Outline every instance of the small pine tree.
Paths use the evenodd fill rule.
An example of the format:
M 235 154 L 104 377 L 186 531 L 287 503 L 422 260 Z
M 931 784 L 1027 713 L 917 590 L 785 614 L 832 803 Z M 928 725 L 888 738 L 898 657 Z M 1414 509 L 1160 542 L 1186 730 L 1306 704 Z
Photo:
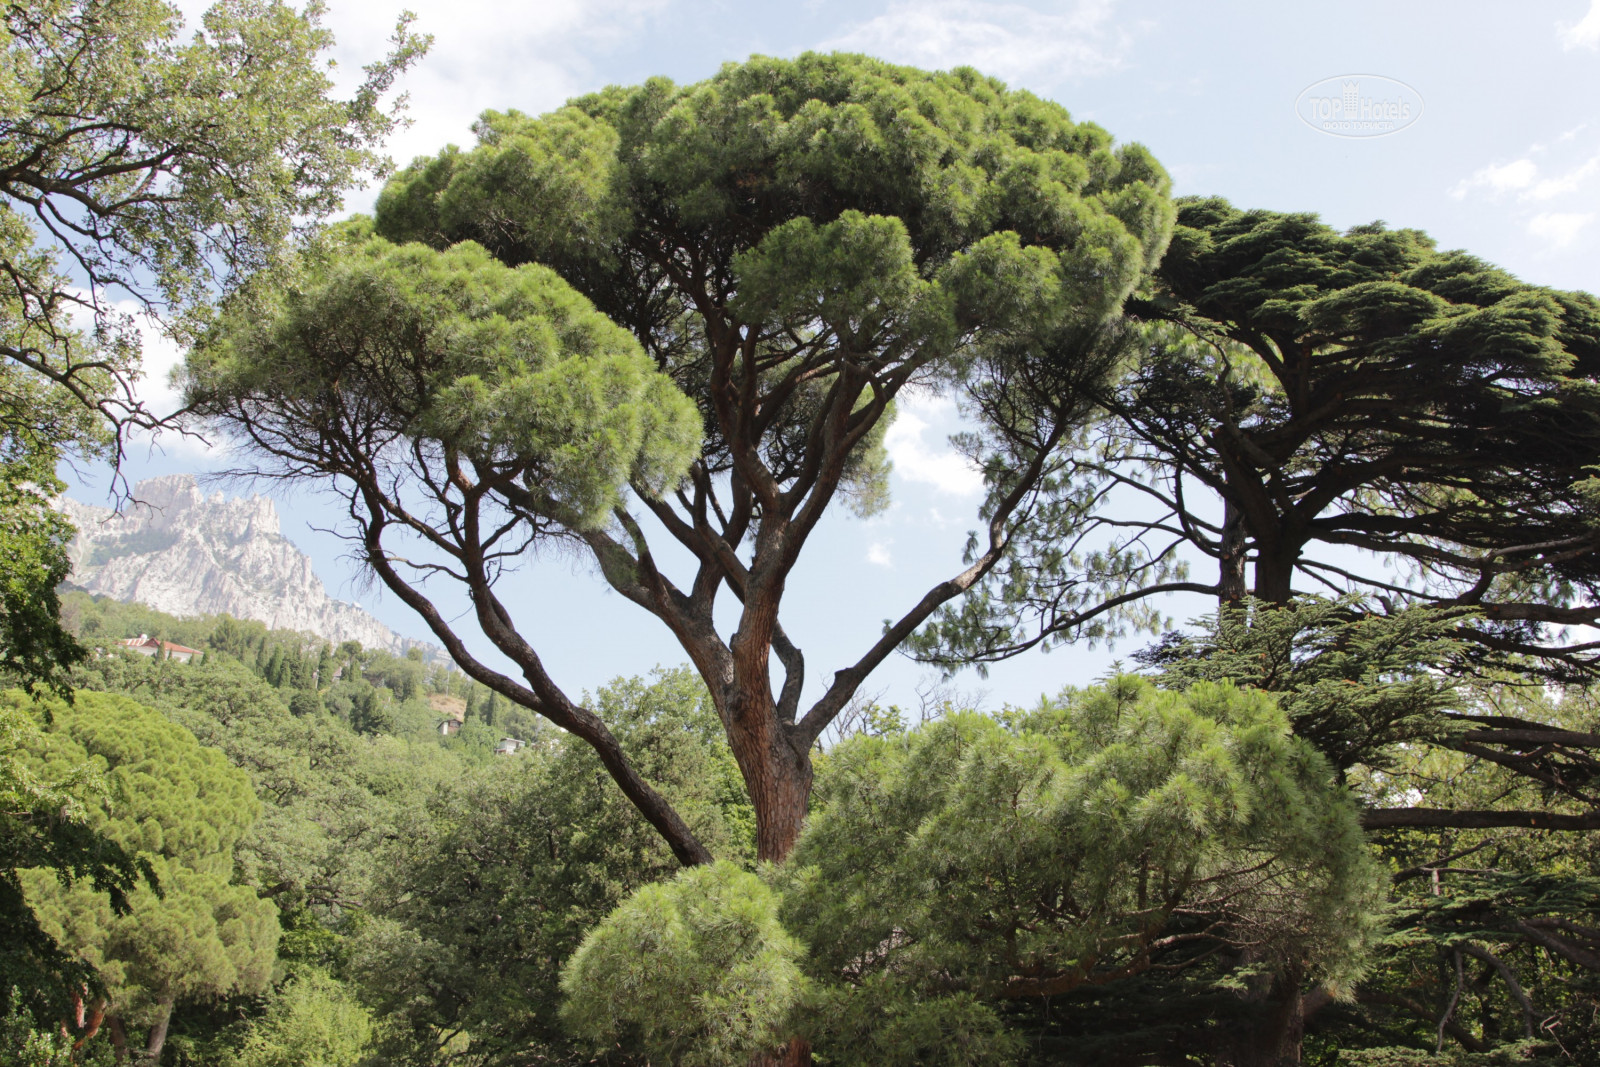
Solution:
M 314 666 L 312 660 L 301 649 L 295 649 L 285 657 L 288 667 L 289 682 L 294 688 L 303 690 L 314 688 Z
M 284 684 L 285 676 L 285 667 L 283 653 L 281 647 L 274 647 L 263 671 L 264 678 L 273 686 L 280 687 Z
M 785 1024 L 802 999 L 806 982 L 798 963 L 804 949 L 779 923 L 777 897 L 759 878 L 726 860 L 682 870 L 672 881 L 642 887 L 593 929 L 562 970 L 561 987 L 566 997 L 561 1016 L 574 1035 L 601 1051 L 624 1044 L 646 1053 L 652 1061 L 694 1067 L 742 1064 L 782 1043 Z

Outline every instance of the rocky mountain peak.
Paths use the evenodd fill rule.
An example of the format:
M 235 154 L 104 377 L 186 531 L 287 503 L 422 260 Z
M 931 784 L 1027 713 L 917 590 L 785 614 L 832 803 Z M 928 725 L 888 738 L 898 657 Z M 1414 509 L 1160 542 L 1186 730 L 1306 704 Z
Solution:
M 148 479 L 134 486 L 134 502 L 120 512 L 63 498 L 59 507 L 79 530 L 68 552 L 73 564 L 72 583 L 90 592 L 141 603 L 177 616 L 225 614 L 262 621 L 270 627 L 308 631 L 334 643 L 351 640 L 400 654 L 415 644 L 435 654 L 437 648 L 396 634 L 356 604 L 331 598 L 308 557 L 283 535 L 275 502 L 264 496 L 229 498 L 220 493 L 208 496 L 193 475 L 181 474 Z

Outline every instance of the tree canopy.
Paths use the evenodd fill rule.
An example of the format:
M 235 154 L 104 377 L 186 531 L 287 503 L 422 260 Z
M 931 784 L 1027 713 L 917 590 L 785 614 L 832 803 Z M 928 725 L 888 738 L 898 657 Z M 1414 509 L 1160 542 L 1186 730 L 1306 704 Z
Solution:
M 1037 1062 L 1136 1067 L 1161 1061 L 1248 1064 L 1261 1048 L 1311 1062 L 1410 1063 L 1434 1055 L 1465 1065 L 1587 1062 L 1597 1045 L 1596 856 L 1588 834 L 1549 835 L 1527 819 L 1587 820 L 1593 776 L 1579 743 L 1596 736 L 1593 696 L 1512 674 L 1461 681 L 1434 667 L 1470 647 L 1438 611 L 1372 615 L 1342 603 L 1301 600 L 1291 610 L 1233 607 L 1141 655 L 1161 693 L 1133 680 L 1067 692 L 1037 707 L 978 716 L 954 704 L 912 731 L 888 708 L 850 719 L 866 732 L 821 753 L 810 828 L 786 864 L 754 865 L 754 816 L 710 695 L 691 667 L 609 684 L 586 700 L 710 852 L 754 871 L 778 894 L 781 926 L 804 946 L 805 996 L 768 998 L 760 969 L 707 976 L 692 941 L 650 980 L 678 989 L 681 1008 L 654 1039 L 723 1024 L 700 1008 L 787 1005 L 788 1058 L 801 1062 L 808 1038 L 829 1061 L 965 1065 Z M 643 886 L 672 879 L 678 865 L 666 843 L 605 777 L 595 752 L 579 738 L 517 724 L 522 752 L 491 755 L 486 690 L 418 663 L 227 619 L 182 620 L 69 592 L 64 615 L 90 645 L 155 629 L 211 651 L 192 664 L 110 652 L 74 669 L 77 690 L 128 692 L 219 750 L 251 780 L 263 813 L 234 847 L 234 877 L 273 904 L 283 929 L 270 990 L 182 1001 L 174 1010 L 163 1062 L 250 1065 L 372 1058 L 407 1067 L 585 1064 L 594 1054 L 560 1024 L 558 975 L 588 932 Z M 95 1025 L 95 999 L 84 1010 L 41 1004 L 0 1021 L 22 1047 L 65 1051 Z M 1138 872 L 1157 888 L 1190 858 L 1223 877 L 1197 876 L 1154 933 L 1139 925 Z M 692 919 L 717 931 L 742 929 L 739 907 L 769 899 L 747 886 Z M 633 1063 L 650 1028 L 626 1012 L 612 1016 L 610 1059 Z M 390 725 L 357 734 L 349 700 L 366 685 L 380 694 Z M 633 934 L 673 937 L 683 900 L 629 919 Z M 284 703 L 338 671 L 321 709 L 297 717 Z M 433 709 L 466 705 L 462 733 L 441 739 Z M 1044 996 L 1008 995 L 1020 977 L 1077 986 Z M 1388 899 L 1358 890 L 1374 868 L 1390 872 Z M 109 1055 L 106 1025 L 79 1052 Z M 1072 804 L 1093 783 L 1109 807 Z M 1140 852 L 1154 833 L 1183 847 Z M 1444 812 L 1462 821 L 1404 822 Z M 1315 898 L 1318 884 L 1350 907 Z
M 169 10 L 137 0 L 60 0 L 7 18 L 19 146 L 66 114 L 58 141 L 0 169 L 0 240 L 17 292 L 0 388 L 0 535 L 17 579 L 0 589 L 0 666 L 36 689 L 7 699 L 29 759 L 0 761 L 0 915 L 57 982 L 82 979 L 46 951 L 58 940 L 94 971 L 70 1013 L 39 999 L 0 1023 L 45 1058 L 104 1024 L 121 1052 L 138 1026 L 149 1057 L 264 1067 L 313 1059 L 433 1067 L 648 1062 L 836 1064 L 1185 1064 L 1582 1062 L 1600 1047 L 1600 857 L 1580 832 L 1600 825 L 1593 649 L 1560 629 L 1596 623 L 1600 302 L 1531 284 L 1417 233 L 1169 197 L 1166 175 L 1143 149 L 968 69 L 931 74 L 849 54 L 749 59 L 697 84 L 612 87 L 542 116 L 486 111 L 469 146 L 418 159 L 385 186 L 376 208 L 285 254 L 391 123 L 376 100 L 420 46 L 403 27 L 352 103 L 329 100 L 317 10 L 228 0 L 185 47 Z M 463 672 L 231 620 L 173 620 L 70 597 L 67 621 L 106 646 L 89 660 L 56 621 L 65 529 L 45 511 L 55 463 L 82 430 L 109 455 L 132 418 L 133 333 L 111 303 L 119 291 L 197 343 L 184 368 L 187 403 L 244 447 L 240 472 L 339 493 L 356 557 L 427 624 Z M 785 613 L 787 586 L 829 510 L 868 515 L 887 504 L 885 436 L 900 401 L 932 392 L 959 402 L 986 489 L 965 559 L 816 685 Z M 1147 670 L 993 715 L 951 706 L 913 730 L 882 709 L 844 715 L 874 669 L 901 648 L 948 668 L 1160 624 L 1157 593 L 1212 596 L 1218 614 L 1138 655 Z M 690 665 L 575 696 L 534 646 L 506 573 L 553 552 L 576 558 L 675 636 Z M 196 665 L 140 659 L 108 645 L 138 618 L 210 650 Z M 70 788 L 98 768 L 108 796 Z M 45 804 L 84 805 L 49 826 Z M 142 856 L 161 893 L 134 884 Z M 480 634 L 509 668 L 473 654 Z M 72 125 L 105 112 L 112 134 Z
M 41 745 L 41 727 L 31 702 L 16 691 L 0 695 L 0 935 L 0 1000 L 10 1012 L 35 1011 L 42 1019 L 66 1010 L 67 990 L 99 983 L 94 971 L 55 942 L 38 919 L 24 896 L 22 871 L 40 871 L 67 887 L 82 882 L 107 895 L 108 906 L 119 915 L 128 912 L 129 896 L 142 881 L 154 879 L 153 871 L 128 849 L 95 827 L 89 816 L 91 806 L 103 799 L 104 784 L 88 761 L 42 769 L 27 755 Z
M 680 871 L 672 880 L 642 887 L 593 928 L 563 966 L 563 1019 L 574 1033 L 602 1052 L 621 1043 L 660 1061 L 686 1067 L 711 1067 L 748 1062 L 782 1041 L 786 1022 L 805 995 L 805 978 L 798 964 L 803 948 L 779 923 L 777 897 L 758 877 L 725 860 Z
M 64 487 L 56 467 L 65 456 L 120 459 L 125 429 L 156 422 L 138 396 L 141 313 L 155 315 L 173 338 L 188 339 L 216 297 L 254 276 L 284 268 L 296 240 L 338 207 L 344 190 L 358 175 L 383 168 L 377 151 L 396 118 L 381 107 L 383 93 L 426 44 L 399 26 L 390 55 L 372 64 L 353 101 L 335 100 L 320 57 L 332 44 L 315 4 L 302 11 L 273 0 L 223 0 L 186 41 L 178 9 L 157 0 L 41 0 L 7 5 L 0 15 L 0 514 L 0 674 L 5 684 L 42 685 L 66 694 L 68 672 L 85 652 L 59 620 L 58 588 L 70 570 L 65 548 L 73 530 L 51 504 Z M 5 857 L 0 866 L 7 945 L 49 971 L 61 971 L 62 953 L 50 947 L 18 893 L 14 869 L 27 859 L 112 892 L 118 913 L 133 882 L 133 858 L 84 824 L 73 789 L 49 780 L 22 779 L 5 751 Z M 14 978 L 30 969 L 10 958 L 3 969 Z M 5 744 L 17 742 L 17 723 L 7 722 Z M 8 704 L 7 719 L 26 715 Z
M 114 803 L 91 812 L 92 825 L 116 844 L 148 861 L 159 880 L 159 891 L 141 887 L 128 895 L 129 908 L 121 915 L 92 883 L 64 887 L 44 872 L 31 872 L 25 882 L 29 899 L 43 926 L 64 946 L 91 964 L 106 989 L 100 1010 L 114 1038 L 136 1025 L 148 1028 L 145 1056 L 158 1063 L 174 1007 L 179 1000 L 264 990 L 271 977 L 279 931 L 275 909 L 247 886 L 234 883 L 234 848 L 256 819 L 260 808 L 246 775 L 158 712 L 124 697 L 82 692 L 71 705 L 56 700 L 50 708 L 51 724 L 35 754 L 44 770 L 94 761 L 109 773 Z
M 1382 880 L 1365 847 L 1354 807 L 1312 746 L 1290 734 L 1288 719 L 1269 696 L 1204 682 L 1182 693 L 1157 691 L 1143 679 L 1124 677 L 1011 716 L 1008 726 L 976 714 L 956 714 L 905 734 L 853 738 L 829 754 L 813 817 L 783 874 L 785 919 L 811 948 L 811 963 L 831 991 L 818 1011 L 819 1052 L 847 1063 L 922 1063 L 940 1055 L 942 1002 L 979 1035 L 1004 1032 L 997 1012 L 1007 1004 L 1063 998 L 1103 985 L 1133 999 L 1136 978 L 1187 978 L 1197 993 L 1231 971 L 1253 974 L 1254 994 L 1235 1002 L 1229 1030 L 1265 1064 L 1277 1061 L 1266 1053 L 1298 1040 L 1296 1012 L 1251 1011 L 1268 1004 L 1298 1006 L 1304 980 L 1338 987 L 1360 977 L 1375 932 Z M 1159 1019 L 1121 1035 L 1115 1063 L 1226 1051 L 1192 1028 L 1166 1046 Z M 927 1029 L 879 1027 L 879 1018 L 920 1016 Z
M 0 305 L 0 425 L 10 426 L 15 398 L 39 389 L 60 391 L 116 426 L 151 419 L 134 394 L 140 344 L 134 313 L 154 312 L 182 339 L 219 293 L 260 272 L 282 267 L 296 234 L 338 209 L 343 192 L 359 175 L 382 168 L 378 150 L 396 118 L 382 108 L 382 95 L 427 44 L 399 25 L 390 55 L 373 63 L 352 101 L 334 99 L 321 57 L 333 44 L 315 5 L 302 12 L 278 0 L 222 0 L 185 37 L 180 12 L 159 0 L 45 0 L 6 8 L 1 35 L 6 58 L 0 83 Z
M 593 927 L 637 889 L 671 877 L 679 864 L 658 834 L 609 783 L 593 751 L 578 738 L 559 736 L 440 785 L 398 820 L 367 905 L 377 917 L 354 939 L 352 969 L 371 990 L 369 1001 L 391 1024 L 381 1042 L 386 1054 L 405 1062 L 431 1062 L 452 1047 L 463 1062 L 509 1066 L 536 1055 L 554 1062 L 580 1062 L 557 1016 L 561 967 Z M 754 818 L 705 688 L 692 670 L 683 667 L 646 680 L 618 680 L 595 693 L 594 705 L 637 759 L 638 770 L 680 810 L 697 837 L 729 861 L 749 863 L 754 853 Z
M 420 242 L 438 251 L 355 242 L 343 260 L 279 294 L 267 315 L 239 312 L 187 364 L 190 401 L 253 446 L 271 472 L 334 482 L 347 497 L 362 558 L 394 593 L 418 611 L 471 677 L 589 740 L 621 787 L 688 862 L 710 854 L 634 773 L 602 722 L 563 691 L 494 589 L 510 553 L 543 536 L 585 549 L 612 588 L 666 625 L 706 681 L 757 810 L 761 855 L 781 859 L 797 836 L 811 782 L 810 748 L 872 670 L 941 605 L 960 595 L 992 567 L 1089 406 L 1088 395 L 1124 355 L 1125 335 L 1107 324 L 1165 247 L 1171 222 L 1165 174 L 1140 146 L 1123 146 L 1054 105 L 966 70 L 934 75 L 850 55 L 730 64 L 711 80 L 681 88 L 661 79 L 580 99 L 544 118 L 490 111 L 477 123 L 478 146 L 415 162 L 383 191 L 374 226 L 382 239 Z M 954 388 L 970 399 L 992 434 L 987 534 L 967 567 L 932 588 L 804 708 L 805 659 L 780 622 L 784 587 L 815 526 L 836 499 L 871 506 L 882 490 L 880 441 L 897 395 L 907 388 Z M 426 575 L 453 576 L 473 604 L 473 621 L 522 674 L 521 681 L 477 661 L 417 580 Z M 425 314 L 436 298 L 378 278 L 384 262 L 405 263 L 452 294 L 438 325 Z M 694 561 L 687 576 L 669 576 L 638 518 L 647 512 Z M 646 362 L 624 355 L 600 326 L 575 328 L 596 311 L 629 332 Z M 632 434 L 571 394 L 591 395 L 605 379 Z M 580 496 L 549 442 L 579 441 Z M 732 633 L 718 631 L 715 608 L 724 588 L 741 604 Z M 405 535 L 422 540 L 441 562 L 402 562 Z M 536 279 L 549 294 L 543 307 L 506 302 Z M 523 387 L 502 388 L 523 366 L 533 372 Z M 567 378 L 539 377 L 540 366 L 563 367 Z
M 1593 464 L 1600 447 L 1600 301 L 1590 294 L 1530 285 L 1464 252 L 1442 252 L 1421 232 L 1367 224 L 1341 234 L 1307 213 L 1243 210 L 1215 197 L 1182 200 L 1175 236 L 1150 292 L 1130 304 L 1130 313 L 1151 325 L 1136 370 L 1107 393 L 1098 443 L 1078 456 L 1078 470 L 1011 560 L 988 578 L 989 598 L 970 598 L 923 636 L 921 651 L 940 662 L 999 657 L 1101 626 L 1103 614 L 1157 592 L 1185 587 L 1237 604 L 1247 593 L 1274 605 L 1306 592 L 1357 593 L 1394 606 L 1428 604 L 1464 615 L 1461 633 L 1489 651 L 1555 657 L 1582 670 L 1593 649 L 1560 635 L 1560 628 L 1600 621 Z M 1174 583 L 1173 552 L 1179 545 L 1217 562 L 1216 580 Z M 1062 551 L 1097 533 L 1111 533 L 1111 544 L 1097 553 Z M 1104 505 L 1113 485 L 1144 504 L 1117 507 Z

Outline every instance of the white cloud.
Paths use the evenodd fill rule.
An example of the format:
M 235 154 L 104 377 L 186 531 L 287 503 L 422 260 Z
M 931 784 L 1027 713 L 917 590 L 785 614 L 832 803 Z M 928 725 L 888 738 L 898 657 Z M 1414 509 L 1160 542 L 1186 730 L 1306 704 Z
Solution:
M 1600 48 L 1600 0 L 1591 0 L 1590 9 L 1580 21 L 1568 27 L 1558 27 L 1564 48 L 1569 50 L 1580 46 L 1593 49 Z
M 138 369 L 132 384 L 133 398 L 151 415 L 162 418 L 176 413 L 182 405 L 181 391 L 173 382 L 174 373 L 184 360 L 185 350 L 169 337 L 159 322 L 148 314 L 141 304 L 131 299 L 103 300 L 99 304 L 105 325 L 120 332 L 129 324 L 137 332 L 139 345 Z M 158 442 L 161 451 L 196 458 L 221 454 L 223 447 L 173 430 L 163 431 L 154 437 L 147 430 L 133 430 L 127 444 L 141 446 Z M 88 337 L 94 329 L 95 315 L 90 309 L 95 303 L 90 293 L 82 289 L 73 289 L 72 294 L 84 302 L 75 307 L 71 322 Z
M 1557 248 L 1565 247 L 1573 243 L 1582 229 L 1595 219 L 1595 213 L 1540 213 L 1529 220 L 1528 229 L 1530 233 Z
M 897 0 L 887 11 L 824 43 L 820 48 L 865 52 L 897 62 L 940 70 L 965 65 L 1010 81 L 1049 86 L 1070 77 L 1104 73 L 1119 67 L 1130 44 L 1130 33 L 1111 25 L 1112 0 L 1077 0 L 1058 12 L 1041 11 L 1023 4 L 982 0 Z
M 1532 160 L 1524 158 L 1506 164 L 1485 166 L 1459 183 L 1450 193 L 1455 199 L 1462 199 L 1473 189 L 1486 188 L 1495 193 L 1524 189 L 1533 184 L 1537 176 L 1538 168 Z
M 400 87 L 410 94 L 411 126 L 395 134 L 389 151 L 402 165 L 418 154 L 434 154 L 447 142 L 471 144 L 470 124 L 484 109 L 517 109 L 536 114 L 554 109 L 574 95 L 601 87 L 601 79 L 590 59 L 595 51 L 639 32 L 650 17 L 667 6 L 667 0 L 544 0 L 533 4 L 464 3 L 459 0 L 411 0 L 401 5 L 389 0 L 360 0 L 334 5 L 328 18 L 340 43 L 339 54 L 351 56 L 340 64 L 352 71 L 382 53 L 396 13 L 402 6 L 416 11 L 415 30 L 434 35 L 434 45 L 423 61 L 404 77 Z
M 159 325 L 146 315 L 136 313 L 133 317 L 141 338 L 141 376 L 135 384 L 135 394 L 149 411 L 159 417 L 173 414 L 183 405 L 181 391 L 174 385 L 173 375 L 184 359 L 185 351 L 161 330 Z M 161 432 L 152 439 L 146 432 L 135 433 L 133 441 L 152 441 L 162 452 L 195 458 L 220 456 L 227 450 L 225 445 L 173 430 Z M 127 311 L 131 305 L 119 304 L 119 309 Z
M 891 542 L 885 542 L 879 541 L 869 544 L 866 555 L 867 562 L 881 567 L 892 568 L 893 564 L 890 549 Z
M 140 315 L 134 318 L 141 337 L 142 376 L 134 389 L 146 407 L 159 417 L 174 413 L 182 404 L 181 392 L 173 383 L 173 374 L 184 360 L 184 350 L 169 337 L 148 316 Z
M 981 473 L 969 459 L 945 445 L 940 449 L 923 438 L 934 422 L 949 422 L 955 418 L 955 404 L 947 398 L 903 395 L 898 402 L 895 420 L 885 435 L 884 444 L 893 465 L 894 473 L 910 481 L 932 485 L 944 493 L 956 496 L 972 496 L 981 493 L 983 486 Z
M 1600 155 L 1562 175 L 1537 182 L 1522 195 L 1523 199 L 1544 200 L 1575 191 L 1590 178 L 1600 172 Z

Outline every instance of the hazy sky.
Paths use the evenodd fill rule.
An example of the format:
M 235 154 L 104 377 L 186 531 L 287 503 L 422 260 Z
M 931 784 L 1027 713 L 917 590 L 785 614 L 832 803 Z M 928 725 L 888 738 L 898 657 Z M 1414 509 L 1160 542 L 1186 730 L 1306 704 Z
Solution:
M 1502 2 L 1323 3 L 893 2 L 826 0 L 789 4 L 619 0 L 551 0 L 515 5 L 439 0 L 411 0 L 418 30 L 435 35 L 433 51 L 404 82 L 414 123 L 391 142 L 397 161 L 472 141 L 468 125 L 487 107 L 541 113 L 577 93 L 660 74 L 687 83 L 754 53 L 788 56 L 808 50 L 852 50 L 929 68 L 969 65 L 1055 100 L 1124 141 L 1144 142 L 1173 174 L 1178 194 L 1220 194 L 1243 206 L 1317 212 L 1339 228 L 1375 220 L 1428 230 L 1444 248 L 1465 248 L 1535 283 L 1600 292 L 1600 0 L 1514 5 Z M 958 422 L 949 404 L 910 405 L 890 434 L 895 502 L 889 513 L 864 523 L 841 515 L 823 526 L 792 586 L 786 625 L 806 651 L 811 685 L 851 661 L 931 584 L 956 571 L 978 499 L 977 481 L 944 442 Z M 655 623 L 610 593 L 578 563 L 556 559 L 533 566 L 516 580 L 526 630 L 562 682 L 575 691 L 684 658 Z M 1303 122 L 1296 101 L 1313 84 L 1336 78 L 1372 93 L 1398 80 L 1421 116 L 1378 139 L 1332 136 Z M 284 532 L 310 552 L 333 594 L 363 601 L 400 632 L 428 636 L 396 601 L 359 594 L 338 540 L 311 529 L 337 520 L 315 497 L 283 501 Z M 1001 665 L 986 682 L 963 676 L 956 684 L 988 691 L 989 703 L 1021 702 L 1104 671 L 1109 653 L 1063 649 Z M 402 2 L 328 0 L 341 71 L 352 73 L 380 54 Z M 168 445 L 163 452 L 137 451 L 130 476 L 214 469 L 220 460 L 187 445 Z M 922 670 L 904 660 L 888 663 L 872 687 L 905 704 Z M 154 383 L 177 355 L 154 345 L 149 363 Z M 104 501 L 93 477 L 71 491 L 85 500 Z M 1182 620 L 1205 605 L 1175 601 L 1165 609 Z M 375 189 L 351 195 L 351 210 L 369 208 Z

